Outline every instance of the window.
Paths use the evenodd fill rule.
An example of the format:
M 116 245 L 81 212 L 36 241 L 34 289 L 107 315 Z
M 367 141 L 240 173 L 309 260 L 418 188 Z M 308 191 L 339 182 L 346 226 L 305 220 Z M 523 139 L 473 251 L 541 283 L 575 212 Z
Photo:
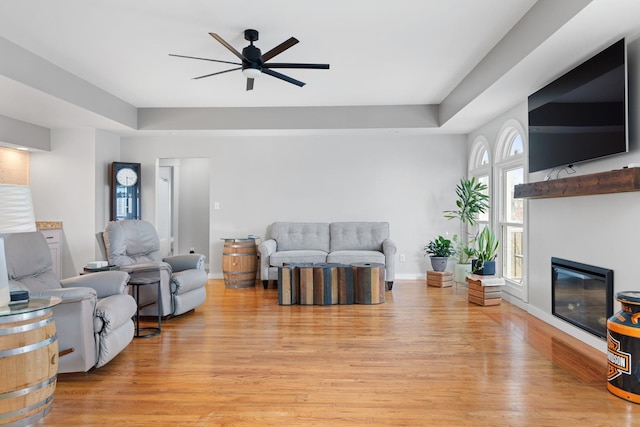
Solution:
M 491 168 L 489 144 L 486 138 L 480 135 L 473 143 L 471 152 L 469 168 L 469 177 L 476 177 L 479 182 L 487 186 L 487 194 L 491 197 L 491 187 L 490 178 Z M 471 234 L 475 234 L 477 231 L 482 229 L 485 225 L 490 226 L 491 220 L 491 207 L 487 212 L 480 214 L 478 218 L 476 230 L 468 230 Z
M 524 151 L 523 130 L 517 121 L 508 121 L 503 127 L 498 137 L 496 163 L 496 180 L 499 184 L 497 190 L 499 194 L 497 201 L 499 205 L 498 209 L 497 221 L 501 240 L 500 263 L 502 275 L 511 286 L 511 290 L 518 294 L 517 296 L 526 301 L 526 293 L 523 286 L 524 268 L 524 200 L 514 198 L 514 186 L 524 183 Z

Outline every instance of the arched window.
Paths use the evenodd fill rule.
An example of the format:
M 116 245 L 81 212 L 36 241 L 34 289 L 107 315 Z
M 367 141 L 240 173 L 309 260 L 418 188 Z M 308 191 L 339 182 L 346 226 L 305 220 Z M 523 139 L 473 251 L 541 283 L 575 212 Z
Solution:
M 510 286 L 510 291 L 526 302 L 527 298 L 523 283 L 524 271 L 524 199 L 514 199 L 514 186 L 524 183 L 524 161 L 525 133 L 523 128 L 516 120 L 509 120 L 502 127 L 497 140 L 495 166 L 496 198 L 494 205 L 497 215 L 496 221 L 501 243 L 501 255 L 498 261 L 501 267 L 502 275 L 508 282 Z
M 483 136 L 479 136 L 473 142 L 471 150 L 471 155 L 469 161 L 469 177 L 476 177 L 479 182 L 487 186 L 487 194 L 491 195 L 491 183 L 490 181 L 492 164 L 491 163 L 490 146 L 487 139 Z M 482 229 L 485 225 L 489 225 L 491 216 L 490 210 L 478 216 L 478 228 Z M 467 231 L 472 232 L 472 230 Z

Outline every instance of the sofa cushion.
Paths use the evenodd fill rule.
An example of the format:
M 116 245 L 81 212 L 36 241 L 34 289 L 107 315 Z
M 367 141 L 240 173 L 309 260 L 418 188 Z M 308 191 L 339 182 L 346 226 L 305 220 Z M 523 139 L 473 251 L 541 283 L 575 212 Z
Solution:
M 335 251 L 330 253 L 327 257 L 327 263 L 334 263 L 349 265 L 353 263 L 360 263 L 364 262 L 385 264 L 385 256 L 382 252 L 374 251 L 350 250 L 346 250 L 344 251 Z
M 270 266 L 275 267 L 282 266 L 284 262 L 288 264 L 295 263 L 325 263 L 327 259 L 327 254 L 325 251 L 311 250 L 295 250 L 293 251 L 280 251 L 275 253 L 270 256 Z
M 277 243 L 277 251 L 312 250 L 328 252 L 330 247 L 329 238 L 329 223 L 305 223 L 283 222 L 277 222 L 272 225 L 271 232 L 271 236 Z
M 383 241 L 389 238 L 389 222 L 336 222 L 330 224 L 330 252 L 349 250 L 374 251 L 381 251 Z

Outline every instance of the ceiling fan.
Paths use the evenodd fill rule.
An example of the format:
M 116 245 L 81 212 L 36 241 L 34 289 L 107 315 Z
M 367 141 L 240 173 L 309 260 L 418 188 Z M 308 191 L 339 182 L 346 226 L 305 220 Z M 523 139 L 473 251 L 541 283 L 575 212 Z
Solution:
M 254 84 L 254 79 L 263 74 L 269 75 L 301 87 L 305 85 L 305 83 L 273 70 L 277 68 L 306 69 L 329 69 L 329 64 L 287 63 L 268 63 L 269 60 L 293 46 L 299 42 L 296 38 L 292 37 L 267 52 L 262 54 L 259 48 L 252 44 L 259 39 L 259 31 L 252 29 L 246 29 L 244 32 L 244 38 L 251 44 L 244 48 L 241 53 L 239 52 L 217 34 L 213 33 L 208 33 L 241 60 L 241 62 L 235 62 L 181 55 L 173 54 L 168 54 L 171 56 L 209 61 L 228 64 L 239 65 L 239 67 L 200 76 L 193 79 L 199 79 L 238 70 L 242 70 L 242 72 L 247 79 L 246 90 L 253 90 Z

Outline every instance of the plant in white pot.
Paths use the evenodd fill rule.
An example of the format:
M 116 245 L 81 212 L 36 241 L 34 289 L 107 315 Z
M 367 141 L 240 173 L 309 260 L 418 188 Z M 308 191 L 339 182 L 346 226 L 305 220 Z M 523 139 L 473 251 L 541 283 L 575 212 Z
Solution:
M 496 259 L 499 246 L 499 241 L 493 232 L 486 226 L 485 226 L 476 239 L 477 243 L 477 248 L 475 251 L 474 258 L 472 261 L 472 273 L 480 275 L 495 275 L 495 259 Z
M 463 283 L 467 275 L 471 273 L 472 269 L 470 260 L 475 252 L 475 234 L 469 231 L 469 227 L 473 227 L 477 224 L 478 216 L 482 213 L 486 213 L 489 208 L 489 196 L 487 193 L 488 187 L 472 176 L 470 179 L 461 178 L 456 187 L 456 192 L 457 198 L 456 202 L 457 210 L 444 211 L 445 218 L 450 219 L 458 219 L 460 223 L 460 233 L 453 237 L 455 248 L 458 255 L 457 264 L 454 269 L 454 280 L 459 283 Z
M 423 249 L 425 255 L 429 255 L 432 267 L 434 271 L 445 271 L 449 257 L 456 253 L 451 240 L 439 235 L 436 239 L 430 241 Z

